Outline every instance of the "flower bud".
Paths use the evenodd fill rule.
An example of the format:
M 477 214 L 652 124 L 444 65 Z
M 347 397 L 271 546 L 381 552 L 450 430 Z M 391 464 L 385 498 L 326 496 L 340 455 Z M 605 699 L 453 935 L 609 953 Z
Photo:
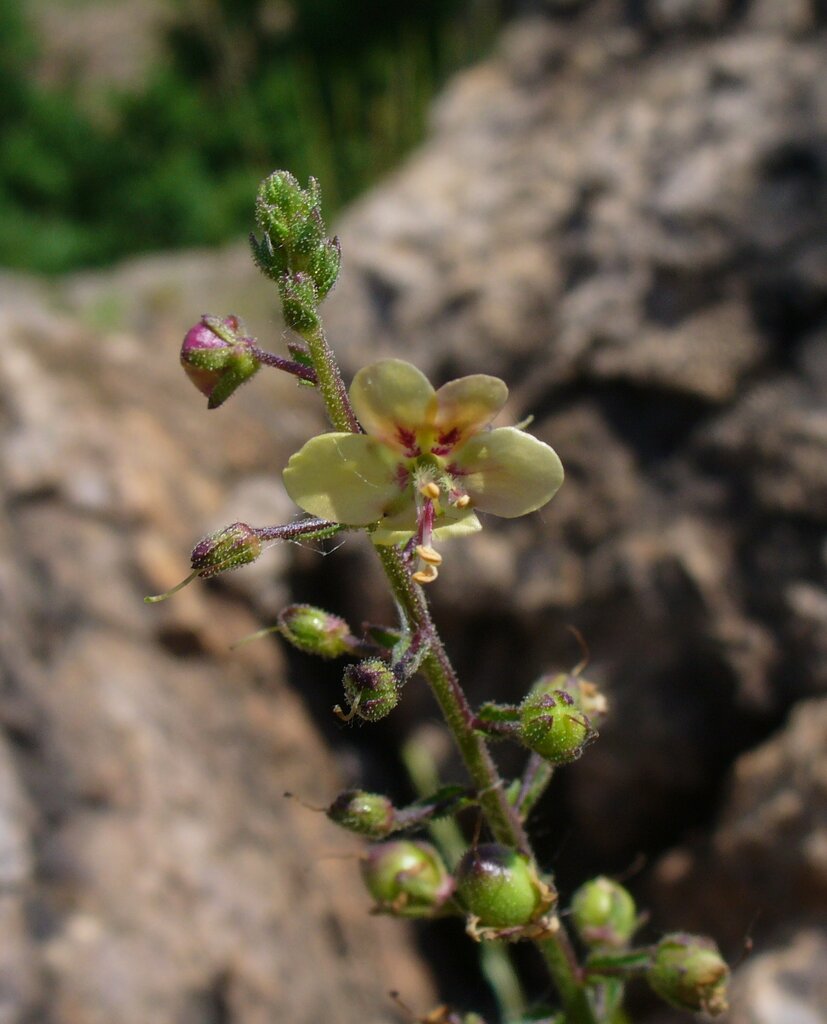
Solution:
M 453 881 L 436 849 L 428 842 L 408 840 L 395 840 L 371 846 L 361 864 L 363 879 L 368 890 L 376 901 L 378 910 L 406 917 L 431 917 L 440 910 L 453 894 Z
M 399 702 L 399 690 L 397 681 L 393 672 L 385 662 L 378 658 L 370 658 L 346 668 L 343 679 L 345 695 L 349 705 L 349 717 L 355 715 L 367 721 L 375 722 L 387 716 Z
M 255 530 L 246 524 L 237 522 L 211 534 L 199 541 L 191 553 L 191 567 L 201 578 L 208 579 L 221 573 L 255 561 L 262 552 L 262 542 Z
M 335 284 L 339 274 L 341 265 L 341 249 L 338 236 L 325 241 L 317 248 L 310 261 L 309 271 L 315 283 L 319 301 L 323 300 Z
M 596 685 L 584 679 L 576 671 L 572 673 L 553 673 L 544 675 L 538 679 L 530 691 L 531 695 L 539 693 L 549 693 L 560 690 L 568 693 L 583 711 L 593 726 L 598 727 L 606 717 L 608 710 L 608 704 L 605 696 Z
M 572 899 L 571 908 L 573 922 L 582 940 L 589 946 L 622 948 L 627 945 L 637 927 L 638 921 L 635 903 L 632 897 L 624 887 L 608 878 L 601 876 L 587 882 L 576 891 Z
M 349 790 L 340 794 L 326 812 L 329 819 L 350 831 L 375 839 L 381 839 L 388 835 L 394 828 L 396 813 L 392 802 L 382 794 L 375 794 L 359 790 Z
M 481 926 L 493 928 L 510 928 L 528 924 L 544 913 L 551 903 L 548 887 L 541 883 L 530 860 L 518 851 L 496 843 L 487 843 L 470 848 L 459 862 L 455 871 L 458 900 L 466 911 L 478 918 Z
M 563 764 L 576 760 L 596 734 L 589 720 L 571 695 L 565 690 L 533 691 L 525 698 L 520 708 L 519 734 L 524 745 L 553 764 Z
M 351 637 L 351 631 L 346 621 L 319 608 L 306 604 L 293 604 L 282 610 L 278 618 L 280 634 L 292 645 L 305 653 L 320 656 L 324 658 L 334 658 L 349 653 L 351 646 L 348 641 Z
M 223 318 L 204 316 L 201 321 L 188 331 L 183 342 L 180 355 L 181 362 L 188 377 L 203 395 L 208 396 L 208 408 L 217 408 L 242 384 L 251 378 L 260 368 L 261 362 L 252 352 L 252 340 L 244 336 L 239 320 L 234 315 Z
M 320 324 L 317 310 L 319 298 L 314 281 L 309 274 L 296 273 L 279 278 L 279 288 L 282 301 L 284 319 L 286 326 L 300 335 L 306 335 L 316 330 Z
M 304 273 L 313 281 L 316 290 L 314 298 L 317 305 L 332 288 L 338 275 L 340 262 L 338 240 L 325 238 L 326 229 L 321 214 L 321 195 L 318 182 L 310 177 L 307 189 L 303 189 L 293 175 L 283 171 L 276 171 L 260 185 L 256 205 L 256 219 L 263 233 L 261 242 L 252 235 L 250 239 L 255 262 L 264 273 L 281 285 L 283 276 Z M 296 330 L 289 318 L 298 316 L 294 310 L 284 312 L 289 326 Z
M 664 937 L 656 947 L 653 961 L 647 973 L 647 979 L 653 990 L 667 1002 L 676 1008 L 715 1015 L 725 1012 L 727 1008 L 727 987 L 730 971 L 712 939 L 680 933 L 674 933 Z

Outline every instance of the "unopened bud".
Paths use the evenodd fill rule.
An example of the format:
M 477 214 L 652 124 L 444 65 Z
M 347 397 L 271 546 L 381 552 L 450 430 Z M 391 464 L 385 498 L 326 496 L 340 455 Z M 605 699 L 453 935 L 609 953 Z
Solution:
M 252 350 L 253 340 L 244 336 L 240 321 L 235 316 L 219 317 L 203 316 L 201 321 L 188 331 L 183 342 L 180 355 L 181 362 L 187 375 L 200 392 L 208 398 L 208 408 L 217 408 L 242 384 L 248 380 L 259 370 L 261 363 Z
M 399 689 L 397 679 L 387 663 L 378 658 L 370 658 L 346 668 L 343 679 L 344 691 L 349 707 L 348 719 L 357 716 L 367 721 L 375 722 L 385 717 L 395 708 L 399 701 Z
M 310 262 L 309 271 L 314 280 L 318 295 L 319 301 L 323 300 L 333 287 L 337 281 L 341 265 L 341 249 L 338 237 L 333 237 L 319 245 L 312 257 Z
M 207 579 L 224 572 L 255 561 L 262 552 L 262 542 L 256 531 L 245 523 L 237 522 L 205 537 L 191 551 L 191 567 L 198 576 Z
M 572 919 L 581 938 L 588 946 L 621 948 L 627 945 L 638 925 L 636 906 L 630 893 L 618 883 L 608 878 L 601 876 L 587 882 L 574 893 L 571 904 Z
M 296 273 L 279 279 L 279 288 L 282 301 L 284 319 L 286 326 L 300 335 L 306 336 L 317 330 L 320 322 L 317 310 L 320 301 L 313 278 L 309 274 Z
M 481 925 L 487 928 L 508 928 L 526 925 L 535 920 L 547 910 L 552 901 L 551 890 L 540 881 L 530 860 L 523 853 L 497 843 L 488 843 L 469 848 L 455 869 L 458 900 L 466 911 L 478 918 Z
M 352 832 L 374 839 L 382 839 L 393 831 L 396 817 L 396 811 L 391 801 L 383 795 L 357 790 L 350 790 L 340 794 L 326 812 L 329 819 Z
M 281 290 L 284 276 L 305 274 L 314 284 L 314 301 L 317 305 L 329 292 L 337 278 L 340 266 L 339 240 L 325 238 L 326 230 L 321 213 L 321 195 L 318 182 L 311 177 L 306 189 L 301 187 L 293 174 L 277 170 L 260 185 L 256 205 L 256 219 L 263 233 L 262 240 L 251 237 L 254 260 L 261 270 L 279 284 Z M 301 310 L 285 308 L 285 319 L 291 328 L 302 333 L 297 325 L 307 318 L 307 303 Z M 282 291 L 282 300 L 287 301 Z
M 282 636 L 295 647 L 305 653 L 328 658 L 339 657 L 351 652 L 351 630 L 346 621 L 319 608 L 305 604 L 295 604 L 287 607 L 279 615 L 279 630 Z
M 727 998 L 727 987 L 730 971 L 712 939 L 680 933 L 666 935 L 657 945 L 652 963 L 647 974 L 647 979 L 653 990 L 667 1002 L 680 1009 L 716 1015 L 725 1012 L 728 1007 Z
M 436 915 L 452 896 L 453 881 L 435 847 L 425 841 L 395 840 L 371 846 L 361 864 L 362 874 L 366 887 L 377 903 L 377 910 L 403 917 L 427 917 Z

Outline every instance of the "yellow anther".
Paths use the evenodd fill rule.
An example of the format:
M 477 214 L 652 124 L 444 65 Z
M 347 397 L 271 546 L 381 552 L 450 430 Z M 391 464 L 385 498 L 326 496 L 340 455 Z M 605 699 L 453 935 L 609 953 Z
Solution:
M 440 553 L 432 547 L 428 545 L 418 545 L 415 550 L 421 560 L 431 565 L 438 566 L 442 564 L 443 559 Z
M 454 503 L 456 508 L 463 509 L 469 506 L 471 501 L 470 497 L 466 494 L 459 497 Z
M 437 500 L 440 496 L 440 490 L 437 484 L 432 481 L 429 481 L 422 484 L 419 489 L 423 496 L 432 500 Z
M 435 581 L 438 575 L 438 570 L 436 565 L 430 564 L 424 569 L 416 572 L 412 574 L 412 579 L 416 582 L 423 585 Z

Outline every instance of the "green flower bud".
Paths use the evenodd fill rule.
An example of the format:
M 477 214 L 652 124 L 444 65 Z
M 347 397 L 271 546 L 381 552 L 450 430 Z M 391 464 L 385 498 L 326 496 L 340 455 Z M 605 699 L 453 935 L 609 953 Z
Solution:
M 370 658 L 346 668 L 343 679 L 345 695 L 349 705 L 348 719 L 355 715 L 367 721 L 375 722 L 387 716 L 399 702 L 399 688 L 395 675 L 386 662 L 378 658 Z
M 431 844 L 421 841 L 395 840 L 371 846 L 361 864 L 363 879 L 368 890 L 376 901 L 378 910 L 404 917 L 428 917 L 438 913 L 450 898 L 453 891 L 453 881 L 438 852 Z
M 321 214 L 321 195 L 318 183 L 313 177 L 305 190 L 289 172 L 278 171 L 268 177 L 260 186 L 256 204 L 256 220 L 263 233 L 261 241 L 252 236 L 250 240 L 255 262 L 264 273 L 280 284 L 283 276 L 306 273 L 315 285 L 315 303 L 320 302 L 331 289 L 338 275 L 340 262 L 338 240 L 325 238 L 326 230 Z M 301 333 L 310 328 L 294 326 L 299 320 L 299 313 L 294 309 L 285 309 L 285 317 L 289 326 Z M 301 312 L 306 317 L 308 306 L 306 301 Z M 282 298 L 285 304 L 288 300 L 282 292 Z
M 606 717 L 608 710 L 608 704 L 605 696 L 596 685 L 582 678 L 576 670 L 572 673 L 553 673 L 544 675 L 538 679 L 530 691 L 530 695 L 563 691 L 569 694 L 586 715 L 593 726 L 597 727 Z
M 564 690 L 532 691 L 525 699 L 520 709 L 519 735 L 524 745 L 554 764 L 564 764 L 576 760 L 596 734 L 589 720 L 571 695 Z
M 721 956 L 716 945 L 711 939 L 680 933 L 674 933 L 664 937 L 656 947 L 653 961 L 647 974 L 647 979 L 652 989 L 668 1003 L 680 1009 L 717 1015 L 725 1012 L 728 1007 L 727 998 L 727 986 L 730 972 L 728 966 Z
M 636 907 L 633 898 L 624 887 L 608 878 L 602 876 L 587 882 L 576 891 L 572 899 L 571 908 L 573 922 L 580 936 L 586 944 L 591 946 L 620 948 L 626 946 L 636 929 L 638 922 Z
M 319 323 L 317 308 L 320 301 L 313 278 L 306 273 L 296 273 L 291 275 L 285 275 L 279 279 L 279 288 L 282 301 L 284 319 L 286 326 L 300 335 L 307 335 L 318 329 Z
M 458 901 L 468 913 L 474 915 L 485 928 L 511 928 L 529 924 L 543 914 L 550 904 L 548 888 L 541 883 L 531 862 L 525 855 L 500 844 L 488 843 L 470 848 L 459 862 L 455 871 Z
M 321 244 L 314 253 L 310 261 L 309 272 L 313 278 L 316 286 L 319 302 L 324 299 L 337 281 L 341 265 L 341 249 L 338 237 L 334 237 Z
M 256 531 L 245 523 L 237 522 L 205 537 L 191 551 L 191 567 L 198 576 L 207 579 L 227 571 L 255 561 L 262 552 L 262 542 Z
M 346 621 L 319 608 L 306 604 L 295 604 L 287 607 L 279 615 L 279 631 L 284 638 L 296 648 L 308 654 L 329 658 L 339 657 L 351 652 L 351 631 Z
M 183 342 L 180 355 L 182 365 L 189 378 L 202 394 L 208 397 L 208 409 L 218 408 L 242 384 L 251 378 L 260 368 L 261 362 L 252 350 L 253 340 L 244 336 L 243 329 L 237 317 L 229 316 L 223 318 L 204 316 L 201 321 L 188 331 Z
M 311 208 L 314 204 L 308 201 L 310 197 L 301 187 L 298 181 L 289 171 L 275 171 L 262 181 L 259 187 L 256 206 L 256 214 L 259 225 L 263 230 L 270 232 L 278 220 L 287 221 L 295 214 L 303 209 Z
M 326 812 L 329 819 L 350 831 L 375 839 L 382 839 L 394 830 L 396 811 L 391 801 L 383 795 L 357 790 L 349 790 L 339 795 Z

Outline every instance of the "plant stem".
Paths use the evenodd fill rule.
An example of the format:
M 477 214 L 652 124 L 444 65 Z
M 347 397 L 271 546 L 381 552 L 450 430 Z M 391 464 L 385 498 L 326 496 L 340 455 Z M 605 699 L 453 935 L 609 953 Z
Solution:
M 525 822 L 539 799 L 550 783 L 554 772 L 554 766 L 537 754 L 532 753 L 525 768 L 519 793 L 515 802 L 515 807 L 520 815 L 521 819 Z
M 554 935 L 538 943 L 563 1003 L 566 1024 L 596 1024 L 595 1017 L 588 999 L 575 954 L 567 934 L 560 922 L 560 928 Z
M 397 548 L 376 544 L 376 550 L 409 628 L 425 632 L 430 637 L 430 648 L 420 668 L 429 683 L 476 788 L 479 801 L 492 832 L 498 842 L 530 852 L 528 839 L 516 814 L 508 802 L 503 785 L 484 740 L 473 728 L 474 716 L 433 623 L 419 587 L 411 581 L 409 572 Z
M 318 380 L 318 386 L 323 398 L 328 415 L 335 429 L 344 432 L 360 433 L 361 429 L 349 401 L 346 389 L 334 354 L 327 340 L 321 324 L 316 331 L 304 335 Z

